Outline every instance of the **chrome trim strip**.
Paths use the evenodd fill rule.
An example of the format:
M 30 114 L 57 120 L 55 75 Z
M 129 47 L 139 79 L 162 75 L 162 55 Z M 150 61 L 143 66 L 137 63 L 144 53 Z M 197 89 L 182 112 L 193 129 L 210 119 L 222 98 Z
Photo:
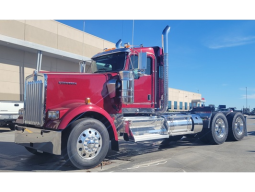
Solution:
M 154 103 L 152 102 L 149 102 L 145 103 L 132 103 L 132 105 L 150 105 Z
M 152 140 L 165 139 L 169 138 L 169 135 L 165 134 L 156 133 L 154 134 L 147 134 L 135 136 L 135 138 L 134 142 L 138 142 Z
M 122 108 L 122 112 L 125 114 L 136 113 L 155 113 L 155 109 L 153 108 Z

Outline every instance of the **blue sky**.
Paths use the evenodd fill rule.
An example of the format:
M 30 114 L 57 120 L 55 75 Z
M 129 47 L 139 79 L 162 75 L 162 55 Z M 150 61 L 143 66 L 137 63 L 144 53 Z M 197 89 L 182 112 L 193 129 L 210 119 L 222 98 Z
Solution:
M 155 46 L 161 46 L 161 33 L 165 26 L 169 25 L 171 28 L 169 35 L 169 87 L 194 92 L 199 92 L 206 100 L 206 104 L 225 104 L 229 107 L 236 107 L 239 109 L 246 106 L 246 86 L 247 88 L 247 107 L 255 108 L 255 87 L 254 83 L 255 63 L 255 20 L 134 20 L 134 35 L 133 39 L 134 45 Z M 128 42 L 132 43 L 133 20 L 58 20 L 60 22 L 78 29 L 83 30 L 84 21 L 85 21 L 85 32 L 115 43 L 120 39 L 124 42 Z

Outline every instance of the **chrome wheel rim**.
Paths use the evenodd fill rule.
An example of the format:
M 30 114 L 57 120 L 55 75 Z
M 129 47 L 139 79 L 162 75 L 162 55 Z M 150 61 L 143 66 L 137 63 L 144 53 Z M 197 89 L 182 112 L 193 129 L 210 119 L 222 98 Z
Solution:
M 95 129 L 91 128 L 88 128 L 82 132 L 78 138 L 77 143 L 77 151 L 81 158 L 82 157 L 84 159 L 92 159 L 96 157 L 99 153 L 101 149 L 102 145 L 102 137 L 100 133 Z
M 215 132 L 217 137 L 219 138 L 223 138 L 225 135 L 226 131 L 226 127 L 223 119 L 222 118 L 218 118 L 216 121 L 215 126 Z
M 242 135 L 244 127 L 244 125 L 243 121 L 239 116 L 237 119 L 236 117 L 235 124 L 235 128 L 234 126 L 235 131 L 237 134 L 238 135 Z

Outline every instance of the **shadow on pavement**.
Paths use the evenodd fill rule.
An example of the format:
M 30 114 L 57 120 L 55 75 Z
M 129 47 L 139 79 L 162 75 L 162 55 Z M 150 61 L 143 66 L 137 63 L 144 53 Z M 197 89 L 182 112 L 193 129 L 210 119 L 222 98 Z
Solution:
M 55 172 L 62 171 L 73 171 L 77 170 L 77 169 L 68 164 L 65 159 L 61 156 L 47 154 L 43 155 L 35 155 L 29 152 L 24 148 L 19 146 L 19 149 L 15 149 L 19 152 L 17 154 L 10 154 L 5 150 L 1 150 L 0 157 L 0 170 L 3 171 L 35 171 L 44 172 L 51 171 Z M 115 151 L 109 150 L 108 154 L 102 164 L 104 165 L 111 164 L 113 160 L 130 161 L 132 157 L 165 150 L 181 147 L 187 147 L 208 145 L 199 140 L 199 138 L 190 138 L 184 137 L 178 141 L 164 141 L 160 140 L 140 142 L 135 143 L 133 142 L 127 142 L 123 140 L 119 141 L 119 145 L 120 151 Z M 255 135 L 255 131 L 250 131 L 252 132 L 248 132 L 249 135 Z M 90 169 L 86 170 L 80 170 L 84 172 L 89 172 L 94 169 Z M 1 141 L 0 146 L 3 146 Z M 11 146 L 16 147 L 16 144 Z M 5 145 L 9 145 L 7 142 Z M 249 152 L 255 152 L 254 150 Z M 10 166 L 6 166 L 7 163 Z M 99 167 L 100 165 L 96 166 Z
M 6 129 L 2 130 L 0 128 L 0 133 L 9 132 L 11 132 L 11 130 L 4 130 Z
M 164 142 L 160 141 L 136 142 L 138 143 L 130 142 L 120 142 L 120 151 L 116 152 L 117 151 L 110 151 L 106 157 L 109 160 L 119 160 L 130 161 L 132 157 L 149 153 L 166 150 L 174 148 L 186 146 L 187 147 L 193 146 L 206 145 L 197 138 L 185 138 L 184 136 L 184 138 L 178 141 L 169 141 L 171 142 L 163 141 Z
M 249 135 L 250 136 L 255 136 L 255 131 L 251 131 L 246 133 Z

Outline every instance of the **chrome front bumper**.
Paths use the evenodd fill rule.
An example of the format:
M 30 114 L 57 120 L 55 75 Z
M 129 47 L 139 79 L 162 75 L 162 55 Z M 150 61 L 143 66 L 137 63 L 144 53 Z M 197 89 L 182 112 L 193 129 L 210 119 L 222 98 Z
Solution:
M 62 131 L 49 130 L 36 128 L 26 127 L 20 126 L 16 126 L 15 137 L 15 143 L 20 145 L 34 149 L 45 152 L 57 155 L 61 155 L 61 139 Z

